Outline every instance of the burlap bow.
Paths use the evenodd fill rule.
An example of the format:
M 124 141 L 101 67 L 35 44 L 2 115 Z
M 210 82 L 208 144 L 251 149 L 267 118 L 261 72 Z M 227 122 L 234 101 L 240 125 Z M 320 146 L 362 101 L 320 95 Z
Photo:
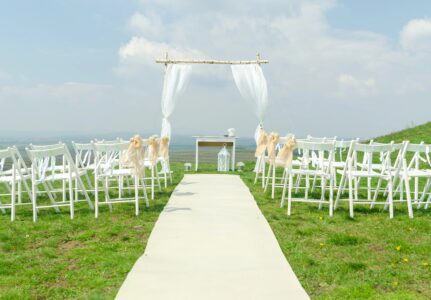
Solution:
M 261 128 L 259 130 L 259 136 L 255 153 L 255 157 L 260 158 L 265 151 L 267 146 L 268 138 L 268 137 L 265 131 Z
M 159 150 L 159 144 L 158 140 L 155 136 L 151 136 L 148 140 L 147 158 L 148 158 L 152 165 L 154 165 L 158 162 L 157 161 Z
M 269 136 L 267 145 L 268 157 L 269 162 L 272 164 L 274 163 L 276 156 L 276 147 L 279 141 L 279 134 L 274 132 L 272 132 Z
M 167 136 L 165 136 L 160 139 L 159 156 L 163 158 L 166 162 L 169 158 L 169 137 Z
M 144 165 L 145 153 L 144 149 L 142 145 L 142 139 L 139 135 L 135 135 L 134 137 L 130 139 L 130 143 L 126 153 L 123 160 L 123 163 L 128 166 L 132 168 L 132 173 L 135 175 L 141 176 L 143 175 L 145 166 Z
M 276 158 L 276 164 L 284 167 L 287 168 L 291 167 L 293 158 L 293 152 L 296 147 L 296 140 L 294 136 L 288 136 L 287 141 L 279 152 Z

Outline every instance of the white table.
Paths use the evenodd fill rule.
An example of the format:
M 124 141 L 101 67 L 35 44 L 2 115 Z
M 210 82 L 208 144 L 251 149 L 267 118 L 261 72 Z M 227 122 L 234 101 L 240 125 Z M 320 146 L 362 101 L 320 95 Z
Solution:
M 232 148 L 231 161 L 231 170 L 234 171 L 235 169 L 235 159 L 236 137 L 213 136 L 192 136 L 197 139 L 196 140 L 195 164 L 195 169 L 197 172 L 198 168 L 199 156 L 199 147 L 221 147 L 225 145 Z

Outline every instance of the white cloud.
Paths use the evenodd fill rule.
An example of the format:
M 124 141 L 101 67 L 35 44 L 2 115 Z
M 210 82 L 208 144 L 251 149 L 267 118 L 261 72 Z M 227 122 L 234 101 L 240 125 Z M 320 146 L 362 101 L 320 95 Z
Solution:
M 147 85 L 145 92 L 158 99 L 161 93 L 162 78 L 160 68 L 155 68 L 155 58 L 163 57 L 166 51 L 174 58 L 252 59 L 258 51 L 271 62 L 263 67 L 269 86 L 270 103 L 266 122 L 269 129 L 284 132 L 292 130 L 298 134 L 314 134 L 346 136 L 369 136 L 396 129 L 414 119 L 416 123 L 430 119 L 424 110 L 416 109 L 427 105 L 431 91 L 429 83 L 431 72 L 428 68 L 431 58 L 426 52 L 430 38 L 429 19 L 416 19 L 407 23 L 400 33 L 399 48 L 388 37 L 371 31 L 343 30 L 332 27 L 327 20 L 327 12 L 337 6 L 336 1 L 293 0 L 289 1 L 279 0 L 269 2 L 250 0 L 245 7 L 243 1 L 214 1 L 210 3 L 196 0 L 187 0 L 178 5 L 174 0 L 159 0 L 152 2 L 144 1 L 144 14 L 133 14 L 127 23 L 134 28 L 134 37 L 119 49 L 119 69 L 121 74 L 127 74 L 141 78 L 145 76 L 152 84 Z M 173 116 L 174 131 L 191 128 L 190 122 L 206 124 L 216 115 L 225 115 L 224 122 L 208 125 L 208 134 L 222 128 L 236 126 L 240 135 L 251 135 L 249 129 L 254 127 L 255 121 L 248 106 L 241 100 L 232 80 L 229 69 L 213 66 L 195 66 L 190 87 Z M 366 126 L 357 120 L 358 116 L 366 114 L 370 117 Z M 198 120 L 184 119 L 184 114 L 197 116 Z M 387 112 L 385 122 L 380 121 L 382 110 Z M 157 13 L 164 18 L 152 17 L 148 11 Z M 157 23 L 158 34 L 150 28 Z M 340 118 L 327 118 L 336 112 Z M 237 108 L 240 116 L 229 112 Z M 201 110 L 200 103 L 205 103 L 205 109 Z M 414 51 L 423 51 L 419 56 Z M 224 77 L 223 85 L 219 82 Z
M 161 30 L 163 25 L 161 18 L 157 15 L 153 13 L 148 13 L 150 14 L 145 15 L 139 12 L 136 12 L 131 16 L 127 22 L 127 27 L 133 31 L 148 36 L 157 36 L 161 34 Z
M 410 21 L 405 25 L 400 34 L 400 42 L 403 48 L 409 50 L 426 50 L 431 51 L 431 19 L 415 19 Z
M 118 52 L 120 60 L 120 66 L 118 70 L 120 74 L 125 74 L 132 73 L 137 70 L 141 70 L 141 65 L 156 67 L 156 58 L 164 58 L 166 53 L 171 57 L 177 58 L 177 59 L 193 57 L 204 58 L 204 54 L 199 50 L 188 48 L 174 47 L 166 43 L 158 42 L 149 40 L 143 37 L 137 37 L 135 36 L 126 44 L 120 47 Z

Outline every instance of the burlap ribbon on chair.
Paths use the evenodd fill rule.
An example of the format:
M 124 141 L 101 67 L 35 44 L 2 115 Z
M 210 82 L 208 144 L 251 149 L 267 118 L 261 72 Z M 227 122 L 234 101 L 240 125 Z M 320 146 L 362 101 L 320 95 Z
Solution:
M 287 141 L 277 155 L 276 159 L 275 160 L 277 164 L 286 168 L 291 167 L 293 158 L 293 152 L 295 148 L 296 150 L 296 140 L 294 136 L 287 136 Z
M 257 140 L 257 145 L 255 153 L 255 157 L 259 158 L 260 157 L 264 154 L 267 146 L 268 141 L 268 137 L 266 132 L 261 128 L 260 127 L 258 142 Z
M 276 147 L 279 141 L 279 137 L 280 137 L 278 133 L 273 132 L 269 135 L 267 144 L 268 158 L 269 162 L 272 164 L 274 163 L 276 156 Z
M 130 139 L 130 143 L 126 153 L 123 160 L 123 163 L 128 166 L 132 168 L 132 173 L 135 175 L 141 176 L 143 175 L 145 166 L 144 167 L 145 152 L 142 144 L 143 144 L 142 138 L 138 135 L 135 135 L 134 137 Z
M 147 156 L 148 160 L 150 161 L 152 165 L 154 165 L 158 162 L 157 161 L 159 150 L 159 142 L 156 136 L 152 136 L 148 139 L 148 143 Z
M 166 162 L 169 158 L 169 137 L 167 136 L 165 136 L 160 139 L 159 154 L 159 156 L 163 158 Z

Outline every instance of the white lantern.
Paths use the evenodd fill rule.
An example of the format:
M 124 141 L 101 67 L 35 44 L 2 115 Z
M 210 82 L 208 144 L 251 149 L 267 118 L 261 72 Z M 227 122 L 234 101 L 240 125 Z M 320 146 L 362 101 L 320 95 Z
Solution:
M 185 163 L 184 164 L 184 171 L 187 172 L 191 171 L 192 165 L 192 164 L 187 162 Z
M 217 170 L 220 172 L 227 172 L 229 171 L 230 159 L 230 154 L 227 149 L 226 146 L 226 144 L 224 144 L 223 148 L 219 151 L 218 155 L 218 159 Z

